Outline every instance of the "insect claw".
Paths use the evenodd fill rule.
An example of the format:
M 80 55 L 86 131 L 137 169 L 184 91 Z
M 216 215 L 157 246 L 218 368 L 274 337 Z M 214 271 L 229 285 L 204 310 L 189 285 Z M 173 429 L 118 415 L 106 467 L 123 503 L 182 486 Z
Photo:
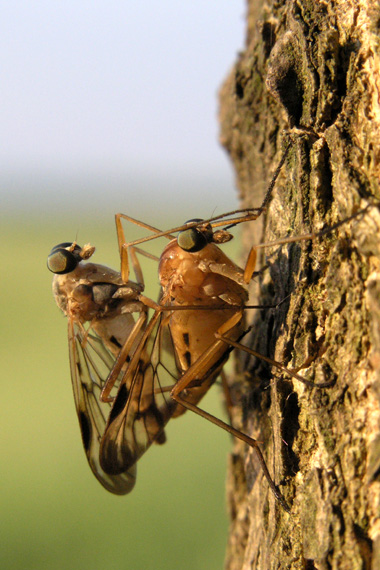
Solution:
M 291 296 L 291 294 L 289 294 L 286 296 L 280 301 L 276 304 L 275 303 L 274 308 L 278 308 L 279 307 L 288 300 Z
M 289 514 L 290 514 L 291 510 L 285 499 L 278 488 L 274 492 L 275 497 L 279 502 L 285 511 Z

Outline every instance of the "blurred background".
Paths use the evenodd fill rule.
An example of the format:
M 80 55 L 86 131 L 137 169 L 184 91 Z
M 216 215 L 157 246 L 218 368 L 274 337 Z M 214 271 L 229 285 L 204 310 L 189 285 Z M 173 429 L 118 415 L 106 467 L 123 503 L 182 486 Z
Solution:
M 0 108 L 0 143 L 1 235 L 3 274 L 1 282 L 2 350 L 1 505 L 1 568 L 33 569 L 211 569 L 222 568 L 228 524 L 224 493 L 227 454 L 231 446 L 229 436 L 198 417 L 185 416 L 169 424 L 167 445 L 153 448 L 139 461 L 137 486 L 128 497 L 116 497 L 106 492 L 92 476 L 83 452 L 71 392 L 65 319 L 58 311 L 51 294 L 51 275 L 46 268 L 46 256 L 54 244 L 75 239 L 98 246 L 94 261 L 119 267 L 113 215 L 120 211 L 164 229 L 192 217 L 208 217 L 237 207 L 233 173 L 225 154 L 218 144 L 217 92 L 244 41 L 244 2 L 231 0 L 138 2 L 35 1 L 2 2 L 0 32 L 2 90 Z M 203 406 L 218 415 L 224 414 L 216 387 Z M 157 286 L 157 276 L 151 275 L 152 285 Z

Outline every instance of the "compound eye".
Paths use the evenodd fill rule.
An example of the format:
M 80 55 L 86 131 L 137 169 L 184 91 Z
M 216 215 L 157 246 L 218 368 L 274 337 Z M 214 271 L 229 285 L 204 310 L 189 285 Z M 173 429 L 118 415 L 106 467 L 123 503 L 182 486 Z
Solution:
M 177 240 L 178 245 L 184 250 L 188 252 L 197 252 L 204 248 L 208 244 L 204 234 L 195 228 L 190 228 L 179 233 Z
M 64 274 L 72 272 L 77 266 L 81 259 L 79 254 L 81 250 L 80 246 L 76 245 L 75 246 L 72 251 L 65 248 L 70 248 L 73 244 L 69 242 L 64 242 L 54 247 L 51 251 L 48 257 L 47 262 L 47 266 L 50 271 L 56 274 Z
M 178 245 L 184 250 L 188 252 L 197 252 L 203 249 L 207 244 L 212 242 L 213 233 L 210 224 L 205 225 L 201 225 L 198 227 L 192 227 L 188 229 L 182 231 L 178 234 L 177 241 Z M 201 219 L 193 219 L 186 222 L 186 223 L 190 223 L 197 222 L 201 224 L 204 221 Z

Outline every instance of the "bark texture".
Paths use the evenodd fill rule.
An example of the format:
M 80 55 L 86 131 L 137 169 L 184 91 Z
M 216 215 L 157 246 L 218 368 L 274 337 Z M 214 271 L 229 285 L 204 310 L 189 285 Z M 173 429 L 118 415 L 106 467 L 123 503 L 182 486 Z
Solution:
M 269 304 L 291 295 L 279 308 L 261 312 L 254 317 L 254 333 L 244 342 L 316 382 L 332 381 L 329 388 L 309 388 L 259 361 L 241 353 L 231 391 L 234 399 L 233 421 L 245 432 L 260 440 L 269 469 L 291 508 L 290 515 L 274 500 L 253 452 L 237 442 L 231 457 L 228 490 L 231 524 L 226 566 L 227 570 L 270 569 L 380 569 L 380 217 L 377 206 L 323 238 L 265 250 L 260 263 L 271 263 L 254 287 L 260 291 L 260 303 Z M 284 2 L 249 0 L 246 46 L 221 89 L 221 139 L 234 164 L 242 206 L 258 206 L 290 135 L 294 141 L 266 213 L 259 222 L 247 223 L 243 239 L 246 247 L 261 241 L 302 234 L 332 225 L 379 199 L 380 159 L 380 12 L 378 2 L 371 0 L 303 0 Z

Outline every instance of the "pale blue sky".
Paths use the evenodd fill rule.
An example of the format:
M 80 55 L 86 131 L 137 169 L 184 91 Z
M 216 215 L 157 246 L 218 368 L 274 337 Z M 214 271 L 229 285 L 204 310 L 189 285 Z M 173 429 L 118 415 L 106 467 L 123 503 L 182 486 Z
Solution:
M 218 144 L 217 91 L 244 44 L 245 0 L 139 1 L 98 1 L 68 0 L 64 2 L 14 0 L 10 2 L 0 2 L 1 26 L 0 36 L 2 89 L 0 101 L 0 181 L 5 207 L 43 205 L 47 208 L 76 201 L 79 206 L 90 199 L 92 207 L 106 207 L 113 212 L 121 210 L 140 217 L 143 206 L 158 208 L 160 203 L 171 200 L 176 189 L 176 200 L 195 207 L 206 204 L 209 211 L 198 214 L 207 215 L 215 209 L 220 212 L 236 205 L 233 173 L 226 154 Z M 221 198 L 216 197 L 217 188 L 224 190 Z

